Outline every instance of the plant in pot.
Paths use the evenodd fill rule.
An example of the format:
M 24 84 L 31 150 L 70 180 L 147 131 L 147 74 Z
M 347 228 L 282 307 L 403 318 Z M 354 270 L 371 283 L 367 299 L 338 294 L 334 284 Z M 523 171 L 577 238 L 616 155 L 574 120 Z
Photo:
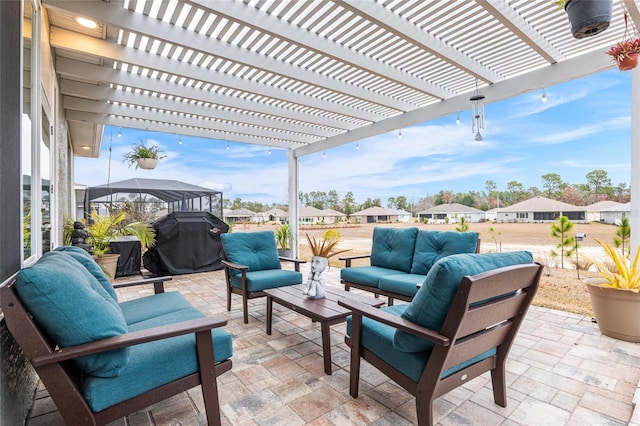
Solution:
M 634 342 L 640 342 L 640 270 L 638 266 L 640 258 L 640 248 L 636 253 L 632 261 L 625 255 L 619 252 L 609 244 L 596 240 L 605 250 L 607 257 L 607 263 L 601 262 L 594 259 L 589 259 L 597 267 L 601 278 L 590 279 L 584 280 L 591 299 L 595 318 L 602 333 L 608 336 L 622 340 Z M 611 262 L 611 267 L 606 265 Z
M 555 2 L 560 9 L 564 8 L 567 14 L 571 27 L 571 31 L 574 38 L 579 39 L 593 36 L 598 34 L 608 28 L 612 17 L 612 0 L 557 0 Z
M 290 227 L 288 223 L 283 223 L 276 228 L 275 233 L 276 244 L 278 249 L 279 256 L 287 257 L 287 258 L 291 257 L 291 247 L 293 243 L 293 234 Z
M 136 165 L 136 169 L 139 167 L 143 169 L 153 169 L 156 167 L 159 160 L 167 157 L 159 154 L 162 152 L 158 146 L 154 145 L 148 146 L 140 139 L 140 143 L 132 145 L 132 150 L 124 154 L 123 162 L 128 162 L 129 167 L 134 164 Z
M 121 211 L 113 214 L 101 215 L 93 212 L 90 217 L 91 223 L 86 226 L 86 231 L 90 234 L 86 242 L 91 248 L 91 252 L 97 263 L 101 265 L 112 281 L 115 276 L 119 254 L 109 254 L 110 243 L 116 240 L 118 236 L 132 235 L 138 237 L 144 247 L 150 247 L 154 242 L 155 234 L 153 229 L 145 224 L 137 222 L 124 225 L 123 222 L 128 217 L 125 212 Z
M 312 253 L 311 268 L 303 293 L 312 299 L 323 298 L 326 292 L 326 285 L 324 281 L 323 274 L 329 265 L 329 258 L 341 253 L 348 251 L 348 249 L 340 250 L 335 249 L 340 240 L 341 236 L 337 230 L 329 229 L 324 232 L 321 238 L 311 237 L 306 232 L 306 237 Z
M 640 52 L 640 39 L 636 38 L 634 39 L 630 37 L 628 30 L 628 17 L 626 11 L 624 15 L 625 25 L 625 30 L 623 40 L 612 47 L 605 53 L 610 55 L 621 71 L 631 70 L 637 66 Z

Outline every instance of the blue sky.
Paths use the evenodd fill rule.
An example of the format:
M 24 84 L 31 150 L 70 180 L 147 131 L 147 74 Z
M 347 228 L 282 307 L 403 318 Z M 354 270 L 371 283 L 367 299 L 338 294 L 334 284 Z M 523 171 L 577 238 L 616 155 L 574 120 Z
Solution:
M 630 181 L 630 103 L 631 73 L 613 70 L 545 89 L 549 100 L 541 103 L 541 90 L 502 101 L 486 104 L 484 140 L 477 143 L 471 130 L 470 110 L 460 111 L 461 122 L 457 126 L 455 114 L 402 130 L 401 139 L 396 131 L 359 141 L 340 147 L 304 157 L 300 159 L 300 190 L 304 192 L 336 190 L 341 198 L 350 190 L 358 203 L 370 198 L 380 198 L 384 206 L 388 197 L 406 196 L 411 202 L 446 189 L 454 192 L 485 191 L 486 180 L 496 181 L 499 190 L 505 190 L 508 182 L 516 180 L 527 189 L 533 186 L 542 189 L 541 175 L 557 172 L 568 183 L 586 183 L 585 174 L 596 169 L 606 170 L 614 185 Z M 223 191 L 225 198 L 266 203 L 286 203 L 288 158 L 285 150 L 237 143 L 223 141 L 182 136 L 166 134 L 123 128 L 121 137 L 117 137 L 118 128 L 106 127 L 99 159 L 75 158 L 76 183 L 90 186 L 106 184 L 108 179 L 110 140 L 112 145 L 111 182 L 137 177 L 177 180 Z M 148 144 L 158 144 L 166 156 L 155 170 L 140 170 L 123 163 L 123 155 L 140 137 Z

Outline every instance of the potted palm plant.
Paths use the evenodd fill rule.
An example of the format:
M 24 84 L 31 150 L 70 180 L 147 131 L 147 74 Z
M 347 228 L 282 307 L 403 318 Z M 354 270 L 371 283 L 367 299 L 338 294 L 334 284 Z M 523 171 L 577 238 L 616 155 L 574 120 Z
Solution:
M 148 146 L 140 139 L 140 143 L 132 145 L 131 151 L 125 153 L 123 162 L 128 162 L 129 166 L 136 164 L 136 169 L 139 167 L 143 169 L 154 169 L 157 165 L 158 161 L 166 156 L 160 154 L 161 151 L 159 147 L 155 145 Z
M 275 233 L 276 244 L 278 249 L 279 256 L 287 257 L 291 257 L 291 248 L 293 241 L 293 234 L 290 227 L 288 223 L 283 223 L 276 228 Z
M 113 214 L 101 215 L 94 213 L 90 217 L 91 223 L 86 226 L 86 230 L 89 234 L 87 241 L 96 262 L 101 265 L 112 281 L 115 276 L 119 254 L 109 254 L 110 243 L 116 240 L 118 236 L 132 235 L 139 238 L 143 247 L 150 247 L 154 242 L 155 234 L 152 228 L 140 222 L 136 222 L 125 225 L 123 223 L 127 216 L 126 212 L 121 211 Z
M 591 299 L 595 318 L 602 333 L 608 336 L 622 340 L 634 342 L 640 342 L 640 270 L 638 266 L 640 258 L 640 248 L 631 262 L 628 256 L 619 252 L 609 244 L 596 240 L 604 249 L 607 255 L 607 260 L 611 263 L 611 267 L 594 259 L 590 259 L 598 269 L 601 278 L 587 279 L 585 283 Z

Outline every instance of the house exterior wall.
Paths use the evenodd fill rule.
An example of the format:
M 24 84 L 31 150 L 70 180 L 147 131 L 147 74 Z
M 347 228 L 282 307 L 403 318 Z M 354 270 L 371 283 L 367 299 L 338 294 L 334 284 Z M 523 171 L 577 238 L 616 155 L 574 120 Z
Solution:
M 40 211 L 39 199 L 41 195 L 40 170 L 22 169 L 24 163 L 39 164 L 34 160 L 39 157 L 40 141 L 33 129 L 42 128 L 42 110 L 46 111 L 50 126 L 42 131 L 48 131 L 51 176 L 42 176 L 43 180 L 51 180 L 53 191 L 50 196 L 50 213 L 47 225 L 51 225 L 51 245 L 56 246 L 62 243 L 62 224 L 65 216 L 74 216 L 73 153 L 68 140 L 67 124 L 65 119 L 57 80 L 55 76 L 45 21 L 39 11 L 39 1 L 32 3 L 28 0 L 3 0 L 0 9 L 0 58 L 22 58 L 22 60 L 0 60 L 0 152 L 0 167 L 2 171 L 0 175 L 0 283 L 5 283 L 13 278 L 20 268 L 30 265 L 44 252 L 50 249 L 41 232 L 33 232 L 30 251 L 23 249 L 23 175 L 28 175 L 32 210 L 31 229 L 41 229 L 43 220 L 34 213 Z M 0 311 L 0 357 L 2 364 L 0 377 L 0 425 L 24 424 L 32 404 L 38 377 L 11 335 Z M 31 57 L 25 58 L 22 41 L 23 28 L 32 30 Z M 24 3 L 31 3 L 31 7 L 37 14 L 34 20 L 27 25 L 23 19 Z M 26 129 L 23 110 L 29 112 L 32 125 Z M 28 153 L 22 149 L 25 144 L 30 146 Z M 40 59 L 33 61 L 34 55 Z
M 546 223 L 553 222 L 561 216 L 566 216 L 573 222 L 586 222 L 586 211 L 571 211 L 567 212 L 557 211 L 542 211 L 516 212 L 510 211 L 512 212 L 497 212 L 497 222 L 508 223 L 528 223 L 532 222 L 537 223 Z
M 20 1 L 3 1 L 0 10 L 0 58 L 0 95 L 0 167 L 0 236 L 0 283 L 9 280 L 22 265 L 22 212 L 21 157 L 22 89 L 21 78 L 23 71 L 21 61 L 5 60 L 9 58 L 20 58 L 22 54 L 22 5 Z M 30 408 L 37 380 L 37 376 L 8 330 L 0 311 L 0 359 L 2 363 L 0 370 L 0 424 L 5 425 L 24 424 Z
M 534 212 L 502 212 L 498 211 L 496 217 L 496 222 L 534 222 Z
M 602 212 L 598 211 L 588 211 L 587 214 L 587 221 L 590 222 L 600 222 L 602 218 Z
M 604 211 L 600 213 L 603 224 L 604 223 L 618 225 L 622 217 L 630 216 L 630 212 L 620 211 Z

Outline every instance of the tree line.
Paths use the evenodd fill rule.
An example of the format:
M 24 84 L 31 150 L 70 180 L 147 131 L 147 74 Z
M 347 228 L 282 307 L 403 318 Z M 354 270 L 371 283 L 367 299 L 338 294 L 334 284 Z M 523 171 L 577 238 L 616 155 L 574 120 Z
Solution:
M 548 173 L 541 176 L 541 189 L 535 186 L 525 189 L 523 184 L 515 180 L 508 182 L 505 188 L 499 188 L 495 181 L 487 180 L 483 191 L 456 192 L 449 190 L 441 190 L 434 195 L 427 195 L 417 200 L 410 200 L 404 195 L 392 196 L 387 199 L 386 207 L 415 213 L 437 205 L 456 203 L 486 211 L 498 207 L 505 207 L 537 196 L 541 196 L 578 206 L 587 205 L 604 200 L 611 200 L 623 203 L 630 202 L 630 186 L 625 182 L 614 185 L 605 170 L 598 169 L 585 174 L 586 182 L 572 184 L 564 181 L 558 173 Z M 301 205 L 310 206 L 320 209 L 333 209 L 349 215 L 373 206 L 383 207 L 381 198 L 368 198 L 361 203 L 357 202 L 352 191 L 348 191 L 341 199 L 336 190 L 300 192 L 298 197 Z M 223 199 L 223 207 L 233 209 L 245 208 L 255 212 L 265 211 L 274 208 L 288 209 L 287 204 L 278 203 L 266 204 L 255 202 L 246 202 L 237 197 L 234 201 Z

